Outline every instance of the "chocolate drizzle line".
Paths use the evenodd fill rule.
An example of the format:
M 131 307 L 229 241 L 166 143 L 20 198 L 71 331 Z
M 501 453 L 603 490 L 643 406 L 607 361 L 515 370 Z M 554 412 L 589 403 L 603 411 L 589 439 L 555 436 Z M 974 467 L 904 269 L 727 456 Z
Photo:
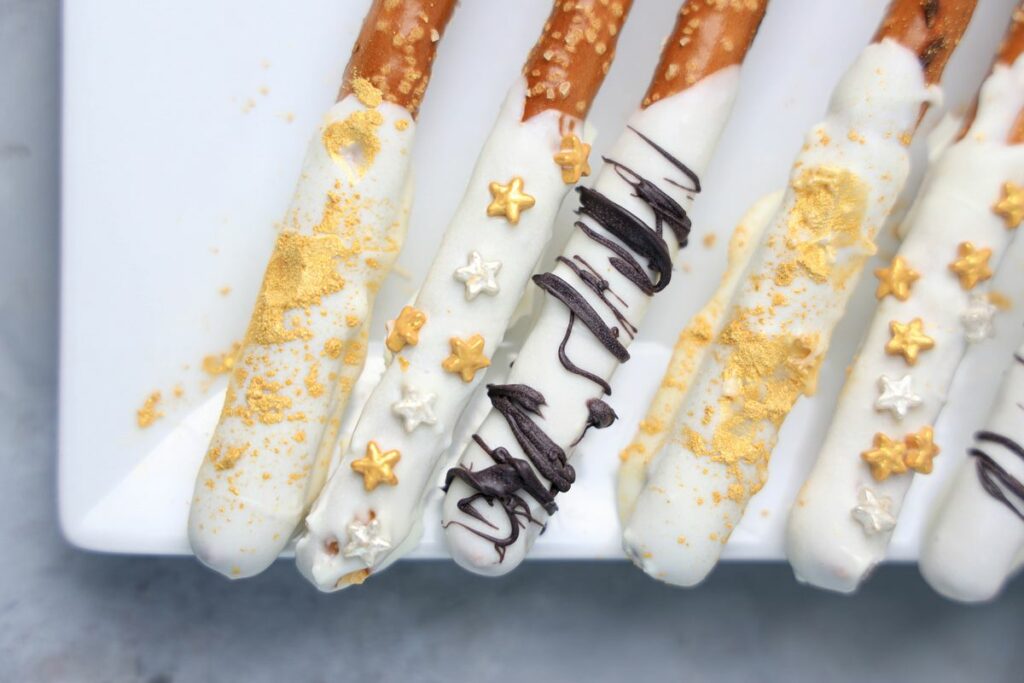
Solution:
M 472 506 L 478 500 L 501 505 L 511 526 L 506 537 L 499 537 L 457 521 L 449 521 L 492 543 L 502 562 L 508 546 L 514 544 L 529 521 L 538 524 L 521 492 L 533 497 L 550 516 L 556 511 L 555 494 L 568 491 L 575 479 L 575 471 L 567 461 L 567 454 L 535 423 L 533 416 L 543 418 L 541 407 L 547 404 L 541 393 L 525 384 L 487 386 L 493 408 L 502 415 L 527 459 L 514 458 L 505 447 L 490 448 L 477 434 L 473 439 L 495 464 L 477 472 L 460 465 L 447 471 L 444 490 L 458 477 L 475 492 L 457 502 L 458 509 L 491 529 L 497 528 Z M 620 162 L 607 158 L 603 159 L 633 191 L 632 195 L 646 204 L 654 214 L 654 227 L 596 190 L 579 186 L 579 216 L 591 218 L 601 232 L 579 219 L 574 225 L 581 233 L 609 251 L 608 264 L 648 297 L 667 288 L 672 276 L 672 257 L 663 231 L 670 228 L 680 249 L 686 246 L 692 223 L 683 207 L 656 184 Z M 605 395 L 612 394 L 608 381 L 572 362 L 565 351 L 577 319 L 620 364 L 628 361 L 631 355 L 619 339 L 620 327 L 610 327 L 576 287 L 551 271 L 533 276 L 534 284 L 568 308 L 569 316 L 565 334 L 558 347 L 558 358 L 565 370 L 596 383 Z M 578 255 L 558 258 L 586 288 L 593 292 L 632 340 L 638 330 L 619 307 L 629 307 L 592 265 Z M 692 195 L 701 191 L 698 175 L 634 127 L 628 128 L 686 177 L 682 183 L 665 177 L 663 181 Z M 577 445 L 590 428 L 605 429 L 618 418 L 614 410 L 600 398 L 587 400 L 588 418 L 580 435 L 569 447 Z M 552 483 L 545 487 L 536 472 Z M 647 261 L 646 269 L 637 258 Z
M 1024 485 L 986 453 L 979 448 L 971 448 L 967 453 L 977 459 L 976 469 L 981 485 L 987 493 L 1014 513 L 1024 522 Z M 993 432 L 981 431 L 975 435 L 976 441 L 983 443 L 993 443 L 999 445 L 1024 460 L 1024 447 L 1008 437 Z M 1015 497 L 1019 502 L 1015 504 L 1009 497 Z

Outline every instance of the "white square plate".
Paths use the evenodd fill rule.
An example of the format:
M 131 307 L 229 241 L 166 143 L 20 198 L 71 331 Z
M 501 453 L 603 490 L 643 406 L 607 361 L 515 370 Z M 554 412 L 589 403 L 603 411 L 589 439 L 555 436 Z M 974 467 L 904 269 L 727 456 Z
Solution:
M 68 0 L 64 6 L 63 217 L 59 512 L 69 541 L 87 549 L 137 553 L 187 553 L 186 516 L 196 470 L 219 412 L 223 379 L 204 375 L 200 360 L 241 338 L 273 240 L 273 223 L 284 213 L 309 135 L 331 102 L 369 0 L 270 2 L 247 0 Z M 656 299 L 631 362 L 615 376 L 613 404 L 622 418 L 614 428 L 590 436 L 576 459 L 579 479 L 535 549 L 535 558 L 620 558 L 612 483 L 619 449 L 627 442 L 658 381 L 676 334 L 717 285 L 731 228 L 754 199 L 784 184 L 805 130 L 823 114 L 832 86 L 874 32 L 887 0 L 774 0 L 747 61 L 741 95 L 693 213 L 695 233 L 669 290 Z M 442 44 L 415 141 L 416 200 L 401 266 L 378 297 L 376 329 L 408 299 L 424 272 L 500 104 L 547 15 L 550 0 L 463 0 Z M 873 305 L 868 276 L 825 362 L 818 396 L 802 402 L 787 423 L 772 463 L 772 477 L 729 542 L 726 558 L 780 559 L 786 510 L 815 455 L 842 378 Z M 946 452 L 930 477 L 917 477 L 891 548 L 893 559 L 912 559 L 926 511 L 990 403 L 1001 367 L 1018 341 L 1023 306 L 1001 319 L 998 337 L 972 353 L 938 432 Z M 621 38 L 619 54 L 590 118 L 599 131 L 594 158 L 614 139 L 645 89 L 662 41 L 678 7 L 678 0 L 638 0 Z M 947 103 L 963 108 L 985 73 L 1016 0 L 985 0 L 946 73 Z M 1023 292 L 1024 247 L 1010 254 L 994 287 L 1008 293 Z M 431 505 L 418 557 L 444 556 L 435 507 Z M 146 430 L 136 427 L 135 412 L 153 390 L 161 391 L 163 417 Z M 712 248 L 702 242 L 709 233 L 719 237 Z M 567 205 L 562 230 L 571 224 Z

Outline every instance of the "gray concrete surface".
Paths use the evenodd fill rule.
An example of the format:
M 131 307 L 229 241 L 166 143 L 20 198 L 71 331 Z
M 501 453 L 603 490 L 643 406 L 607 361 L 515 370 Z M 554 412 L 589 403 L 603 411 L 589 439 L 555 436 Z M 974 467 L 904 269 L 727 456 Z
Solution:
M 0 548 L 0 681 L 146 682 L 227 681 L 595 681 L 632 680 L 739 681 L 1024 681 L 1024 584 L 1017 582 L 997 604 L 970 608 L 947 603 L 929 591 L 913 567 L 884 567 L 854 599 L 832 596 L 796 585 L 786 565 L 726 566 L 698 590 L 680 591 L 657 585 L 623 563 L 529 564 L 509 578 L 495 581 L 472 577 L 445 563 L 403 564 L 359 590 L 328 597 L 317 594 L 286 563 L 251 581 L 233 586 L 186 559 L 146 559 L 92 555 L 69 548 L 58 534 L 54 495 L 58 250 L 59 9 L 57 0 L 0 0 Z

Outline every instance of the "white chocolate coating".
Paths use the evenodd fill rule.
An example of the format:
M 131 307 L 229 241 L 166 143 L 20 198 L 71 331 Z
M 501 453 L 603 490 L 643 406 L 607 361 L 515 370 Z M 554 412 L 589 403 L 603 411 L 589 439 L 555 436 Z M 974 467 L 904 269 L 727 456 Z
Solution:
M 545 296 L 543 307 L 508 376 L 508 384 L 525 384 L 544 395 L 543 418 L 533 417 L 538 425 L 569 457 L 588 420 L 587 400 L 602 398 L 601 388 L 592 381 L 567 371 L 558 359 L 558 349 L 569 323 L 569 310 L 560 302 Z M 721 70 L 677 94 L 654 103 L 632 115 L 629 125 L 659 145 L 700 176 L 707 166 L 730 111 L 738 88 L 740 68 L 733 66 Z M 442 514 L 449 549 L 456 562 L 474 572 L 496 576 L 512 570 L 524 559 L 542 527 L 531 522 L 501 559 L 492 543 L 470 532 L 463 524 L 501 537 L 507 534 L 510 524 L 500 507 L 477 503 L 474 508 L 497 528 L 489 530 L 457 508 L 458 501 L 474 492 L 464 483 L 455 479 L 444 501 Z M 610 251 L 577 229 L 573 231 L 562 253 L 567 258 L 578 256 L 608 282 L 618 307 L 633 325 L 639 327 L 651 298 L 609 264 Z M 680 180 L 681 173 L 635 133 L 627 129 L 606 156 L 652 181 L 688 210 L 693 197 L 680 188 L 661 181 L 665 178 Z M 593 335 L 578 325 L 566 349 L 574 364 L 607 381 L 620 364 Z M 594 189 L 653 226 L 654 212 L 608 163 L 596 178 Z M 516 459 L 524 456 L 503 416 L 493 409 L 477 433 L 492 448 L 504 445 Z M 473 442 L 463 453 L 459 464 L 477 471 L 493 464 L 491 458 Z M 617 324 L 608 308 L 591 288 L 578 287 L 579 292 L 610 327 Z M 537 501 L 522 491 L 532 517 L 543 524 L 547 514 Z M 562 262 L 551 271 L 567 282 L 578 284 L 578 276 Z M 673 259 L 679 253 L 675 235 L 666 228 L 663 234 Z M 555 499 L 560 504 L 571 504 L 571 491 Z M 628 347 L 631 337 L 621 333 L 617 341 Z M 581 220 L 594 227 L 594 220 L 584 216 Z M 606 399 L 614 406 L 615 395 Z
M 867 47 L 841 80 L 833 94 L 825 120 L 813 127 L 797 160 L 783 204 L 765 234 L 730 305 L 727 320 L 696 377 L 671 431 L 676 435 L 649 464 L 647 481 L 622 536 L 627 554 L 650 576 L 675 585 L 697 585 L 713 569 L 732 530 L 741 518 L 749 500 L 767 479 L 769 458 L 781 425 L 799 394 L 812 392 L 820 363 L 865 261 L 874 251 L 873 238 L 884 223 L 906 179 L 910 165 L 904 143 L 915 126 L 923 104 L 937 95 L 926 85 L 916 55 L 889 39 Z
M 326 477 L 342 413 L 365 359 L 368 321 L 374 296 L 394 262 L 404 238 L 412 191 L 409 163 L 415 124 L 405 109 L 387 102 L 369 108 L 352 94 L 330 108 L 321 129 L 311 142 L 281 235 L 292 247 L 279 242 L 248 334 L 238 357 L 222 415 L 197 478 L 188 535 L 195 554 L 204 564 L 231 578 L 245 578 L 265 570 L 285 547 Z M 361 121 L 361 132 L 370 134 L 330 154 L 323 134 L 330 126 Z M 333 271 L 343 282 L 317 295 L 325 276 Z M 303 300 L 287 300 L 305 288 L 311 291 Z M 380 143 L 375 154 L 363 146 Z
M 784 192 L 780 190 L 764 196 L 751 206 L 736 227 L 729 244 L 727 268 L 713 296 L 680 333 L 661 383 L 630 445 L 623 450 L 617 477 L 617 504 L 621 525 L 627 524 L 638 496 L 646 483 L 646 468 L 650 460 L 663 446 L 689 389 L 695 372 L 702 364 L 710 347 L 709 342 L 720 333 L 727 307 L 764 232 L 781 205 Z
M 970 602 L 990 600 L 998 594 L 1009 577 L 1024 564 L 1024 521 L 983 489 L 979 478 L 976 458 L 968 457 L 962 462 L 946 495 L 938 500 L 930 523 L 923 538 L 919 569 L 927 582 L 941 594 L 955 600 Z M 1024 443 L 1024 359 L 1024 346 L 1021 346 L 1005 377 L 994 409 L 984 429 L 1010 438 L 1020 444 Z M 977 441 L 976 445 L 1019 481 L 1024 481 L 1024 459 L 1001 445 Z
M 975 299 L 988 289 L 985 281 L 966 291 L 948 265 L 957 258 L 957 247 L 964 240 L 993 251 L 989 262 L 994 270 L 1015 234 L 993 210 L 1007 181 L 1024 183 L 1024 146 L 1005 142 L 1024 103 L 1024 58 L 1010 67 L 998 64 L 981 89 L 977 115 L 966 136 L 948 148 L 933 162 L 923 187 L 907 219 L 906 238 L 896 255 L 920 274 L 906 301 L 887 295 L 879 303 L 858 356 L 850 371 L 817 460 L 790 512 L 786 552 L 799 580 L 821 587 L 842 592 L 853 591 L 876 564 L 884 559 L 893 528 L 870 534 L 851 516 L 861 488 L 891 500 L 891 514 L 897 517 L 914 476 L 912 471 L 877 482 L 859 454 L 870 449 L 876 432 L 898 439 L 935 424 L 971 335 L 983 343 L 994 306 Z M 936 342 L 934 348 L 921 353 L 912 367 L 900 356 L 886 354 L 885 347 L 890 338 L 890 321 L 906 322 L 918 318 L 924 321 L 924 332 Z M 911 376 L 913 392 L 921 400 L 906 405 L 905 415 L 878 409 L 880 377 L 899 378 Z
M 520 80 L 512 87 L 478 161 L 463 199 L 450 224 L 414 304 L 427 318 L 416 345 L 406 346 L 389 366 L 362 413 L 347 451 L 306 519 L 307 532 L 298 542 L 296 553 L 298 569 L 320 589 L 328 592 L 348 585 L 344 577 L 368 568 L 364 561 L 330 552 L 332 541 L 346 546 L 348 525 L 373 513 L 393 550 L 380 556 L 371 570 L 380 570 L 403 555 L 417 543 L 424 499 L 435 486 L 453 430 L 484 373 L 479 371 L 470 383 L 442 369 L 442 362 L 451 354 L 450 339 L 480 335 L 485 339 L 484 354 L 492 358 L 516 309 L 525 286 L 551 234 L 558 207 L 571 186 L 563 182 L 560 168 L 553 160 L 566 130 L 567 118 L 552 110 L 522 121 L 525 81 Z M 368 493 L 361 477 L 350 468 L 351 462 L 362 457 L 370 440 L 402 454 L 396 468 L 397 486 L 381 485 Z M 514 177 L 523 178 L 523 191 L 535 198 L 535 205 L 522 212 L 515 226 L 502 217 L 488 217 L 486 210 L 492 199 L 488 187 L 491 182 L 507 183 Z M 436 394 L 432 407 L 434 424 L 423 423 L 409 433 L 393 411 L 406 385 L 423 394 Z M 484 287 L 476 296 L 466 297 L 467 288 L 457 275 L 476 251 L 484 262 L 502 261 L 495 275 L 497 288 Z

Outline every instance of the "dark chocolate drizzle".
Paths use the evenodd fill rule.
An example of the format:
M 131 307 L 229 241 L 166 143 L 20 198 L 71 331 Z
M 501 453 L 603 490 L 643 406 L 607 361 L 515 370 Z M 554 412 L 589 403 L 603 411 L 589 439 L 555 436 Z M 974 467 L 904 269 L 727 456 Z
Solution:
M 977 446 L 969 450 L 968 454 L 976 458 L 976 471 L 980 482 L 985 491 L 996 500 L 1005 506 L 1024 522 L 1024 484 L 1000 465 L 987 453 Z M 1001 446 L 1024 460 L 1024 448 L 1013 439 L 997 433 L 982 430 L 975 435 L 975 439 L 979 444 L 992 443 Z M 1017 499 L 1017 504 L 1011 500 L 1011 496 Z
M 568 491 L 575 478 L 575 471 L 567 461 L 567 454 L 537 424 L 532 417 L 544 418 L 540 408 L 546 404 L 543 394 L 527 385 L 487 385 L 492 407 L 502 415 L 527 459 L 514 458 L 505 447 L 490 448 L 477 434 L 472 438 L 495 464 L 476 472 L 460 465 L 447 471 L 445 492 L 457 477 L 475 492 L 457 502 L 458 509 L 491 529 L 497 528 L 472 506 L 478 500 L 500 505 L 508 517 L 510 530 L 504 538 L 456 521 L 449 521 L 492 543 L 502 562 L 508 546 L 514 544 L 528 523 L 542 524 L 531 516 L 529 505 L 521 493 L 533 497 L 550 516 L 556 511 L 555 494 Z M 664 233 L 665 227 L 671 230 L 680 249 L 687 245 L 692 222 L 683 207 L 656 184 L 620 162 L 607 158 L 603 159 L 633 191 L 632 195 L 646 204 L 654 213 L 654 227 L 596 190 L 579 186 L 579 216 L 589 218 L 601 231 L 580 220 L 574 226 L 586 236 L 609 251 L 608 264 L 648 297 L 667 288 L 672 276 L 672 258 Z M 577 288 L 552 271 L 532 277 L 535 284 L 570 311 L 566 331 L 558 349 L 558 359 L 566 371 L 588 379 L 600 387 L 604 395 L 612 394 L 608 381 L 574 363 L 565 352 L 577 319 L 620 364 L 629 361 L 630 353 L 619 340 L 620 328 L 632 339 L 638 330 L 620 308 L 629 308 L 604 277 L 579 255 L 558 258 L 606 307 L 619 325 L 611 328 Z M 692 195 L 702 191 L 698 175 L 641 132 L 630 126 L 630 130 L 686 177 L 682 183 L 665 177 L 663 181 Z M 618 418 L 614 410 L 600 398 L 587 400 L 588 417 L 581 434 L 569 446 L 578 445 L 590 428 L 605 429 Z M 545 487 L 536 472 L 551 483 Z M 646 260 L 646 269 L 638 259 Z

